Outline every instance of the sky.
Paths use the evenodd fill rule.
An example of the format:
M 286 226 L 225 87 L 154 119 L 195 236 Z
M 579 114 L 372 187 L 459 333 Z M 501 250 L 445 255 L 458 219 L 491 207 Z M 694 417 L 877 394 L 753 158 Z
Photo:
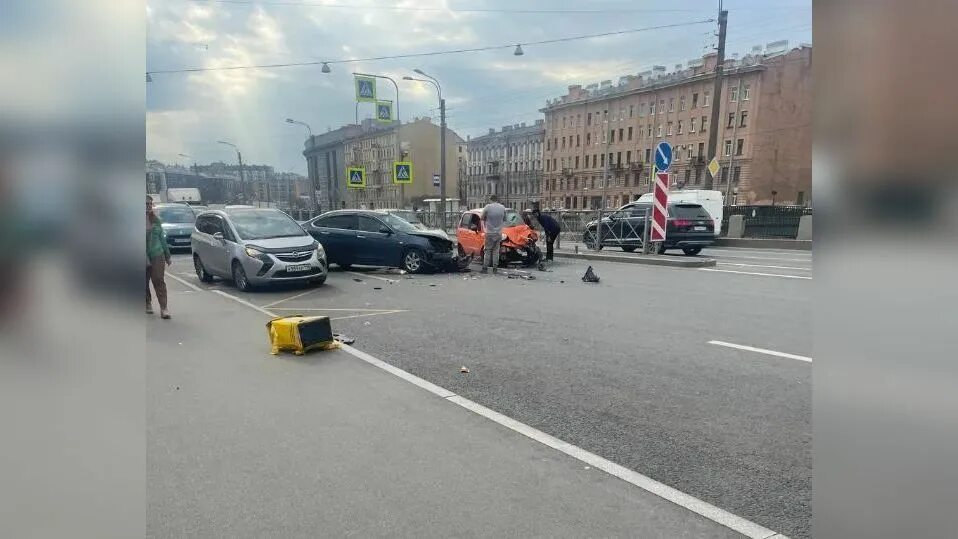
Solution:
M 524 56 L 514 56 L 513 47 L 491 51 L 333 64 L 329 74 L 322 73 L 320 65 L 277 68 L 156 74 L 146 86 L 146 158 L 180 164 L 235 161 L 234 151 L 216 140 L 231 141 L 242 150 L 244 162 L 273 165 L 277 171 L 307 172 L 302 152 L 307 128 L 286 123 L 286 117 L 306 122 L 315 135 L 355 121 L 353 71 L 392 76 L 399 84 L 399 117 L 404 121 L 428 115 L 438 124 L 438 104 L 434 86 L 400 80 L 417 67 L 440 81 L 446 101 L 448 126 L 462 137 L 482 135 L 492 128 L 540 119 L 545 100 L 566 94 L 569 84 L 588 84 L 644 71 L 654 65 L 673 66 L 701 56 L 717 46 L 716 22 L 689 24 L 717 17 L 717 0 L 659 1 L 586 0 L 147 0 L 146 71 L 319 61 L 335 61 L 523 43 Z M 812 8 L 810 0 L 725 0 L 723 8 L 729 11 L 727 55 L 748 53 L 751 47 L 786 38 L 791 46 L 812 42 Z M 524 45 L 535 41 L 676 24 L 683 26 L 551 44 Z M 395 100 L 395 91 L 389 81 L 379 81 L 379 97 Z M 579 10 L 571 13 L 518 13 L 514 10 Z M 373 116 L 372 104 L 361 104 L 359 119 Z

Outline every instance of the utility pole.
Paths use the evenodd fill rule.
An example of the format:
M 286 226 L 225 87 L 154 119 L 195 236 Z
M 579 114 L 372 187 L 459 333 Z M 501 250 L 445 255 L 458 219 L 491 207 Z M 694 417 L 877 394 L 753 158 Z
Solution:
M 241 188 L 242 192 L 246 193 L 248 189 L 246 184 L 244 168 L 241 152 L 237 149 L 237 154 L 240 172 L 240 178 Z
M 610 129 L 611 123 L 607 118 L 604 124 L 606 143 L 604 149 L 605 155 L 603 155 L 604 162 L 603 169 L 603 179 L 601 203 L 598 211 L 596 231 L 596 251 L 600 250 L 602 246 L 602 214 L 606 203 L 609 169 L 611 158 L 609 151 L 611 142 L 611 134 Z
M 726 34 L 728 11 L 720 10 L 718 20 L 719 28 L 717 58 L 714 81 L 711 117 L 710 121 L 711 125 L 709 136 L 707 154 L 707 161 L 710 162 L 716 155 L 722 98 L 721 94 L 722 90 L 725 55 Z M 706 174 L 704 189 L 710 191 L 713 187 L 713 179 L 711 174 Z
M 445 230 L 446 194 L 446 116 L 445 101 L 442 97 L 440 100 L 440 120 L 441 122 L 440 129 L 440 212 L 443 226 L 441 227 Z

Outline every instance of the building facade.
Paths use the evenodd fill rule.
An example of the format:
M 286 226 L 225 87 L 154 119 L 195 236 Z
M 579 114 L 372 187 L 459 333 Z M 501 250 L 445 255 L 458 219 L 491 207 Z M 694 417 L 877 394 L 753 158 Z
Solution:
M 362 125 L 350 124 L 328 132 L 310 137 L 306 142 L 303 154 L 307 161 L 308 176 L 311 184 L 316 191 L 318 204 L 321 211 L 342 208 L 347 196 L 345 181 L 346 170 L 345 159 L 345 144 L 347 140 L 360 136 L 366 131 L 375 128 L 371 122 L 366 122 Z
M 548 101 L 545 109 L 545 169 L 541 188 L 544 208 L 591 209 L 600 207 L 604 198 L 608 208 L 617 207 L 651 190 L 654 145 L 663 140 L 672 145 L 674 158 L 670 174 L 670 189 L 703 188 L 709 175 L 707 149 L 710 130 L 719 129 L 717 156 L 721 168 L 711 187 L 726 193 L 728 202 L 743 204 L 810 204 L 811 194 L 811 46 L 806 46 L 766 55 L 757 50 L 741 59 L 726 61 L 721 104 L 711 102 L 716 55 L 711 54 L 667 74 L 661 65 L 636 76 L 621 77 L 617 86 L 608 81 L 586 87 L 570 86 L 567 95 Z M 720 106 L 719 125 L 711 125 L 712 106 Z M 608 163 L 608 183 L 602 187 Z
M 528 126 L 524 123 L 504 127 L 499 131 L 492 129 L 485 135 L 468 139 L 467 144 L 465 200 L 468 207 L 475 208 L 487 203 L 490 195 L 496 194 L 504 205 L 518 209 L 527 208 L 539 202 L 543 167 L 543 144 L 545 132 L 544 121 L 538 119 L 534 125 Z
M 356 137 L 346 140 L 344 144 L 344 167 L 364 167 L 366 174 L 366 187 L 362 189 L 349 189 L 344 198 L 347 207 L 374 209 L 423 207 L 423 200 L 440 197 L 440 187 L 434 185 L 432 176 L 440 174 L 440 127 L 432 123 L 429 118 L 416 118 L 412 122 L 392 125 L 377 129 L 371 129 Z M 446 199 L 457 199 L 459 192 L 459 157 L 463 140 L 448 127 L 446 133 Z M 411 161 L 413 165 L 413 183 L 408 185 L 393 184 L 393 161 Z M 344 169 L 340 183 L 345 184 L 346 173 Z M 397 147 L 397 136 L 400 143 Z

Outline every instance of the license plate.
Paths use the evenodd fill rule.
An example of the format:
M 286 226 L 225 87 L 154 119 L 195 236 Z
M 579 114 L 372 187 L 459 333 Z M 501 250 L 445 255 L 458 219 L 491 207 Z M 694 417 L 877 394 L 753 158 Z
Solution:
M 694 231 L 705 231 L 707 228 L 704 226 L 695 226 L 694 229 Z
M 290 265 L 286 267 L 286 271 L 290 273 L 311 271 L 311 266 L 307 264 L 303 264 L 301 265 Z
M 175 238 L 174 241 L 175 243 L 180 244 L 190 243 L 190 238 Z

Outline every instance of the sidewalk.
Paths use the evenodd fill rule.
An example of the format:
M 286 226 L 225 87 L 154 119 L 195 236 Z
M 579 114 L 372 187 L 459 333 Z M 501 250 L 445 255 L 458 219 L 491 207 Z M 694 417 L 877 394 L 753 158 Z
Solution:
M 341 351 L 319 352 L 302 357 L 269 355 L 264 315 L 214 293 L 192 291 L 170 280 L 173 321 L 149 320 L 147 324 L 147 536 L 418 537 L 534 537 L 741 537 L 734 531 L 502 426 Z
M 604 247 L 601 251 L 589 250 L 584 243 L 563 241 L 560 249 L 558 246 L 554 251 L 554 256 L 558 257 L 615 262 L 619 262 L 650 265 L 680 267 L 712 267 L 716 265 L 716 261 L 706 256 L 643 255 L 640 248 L 631 253 L 623 251 L 620 247 Z

